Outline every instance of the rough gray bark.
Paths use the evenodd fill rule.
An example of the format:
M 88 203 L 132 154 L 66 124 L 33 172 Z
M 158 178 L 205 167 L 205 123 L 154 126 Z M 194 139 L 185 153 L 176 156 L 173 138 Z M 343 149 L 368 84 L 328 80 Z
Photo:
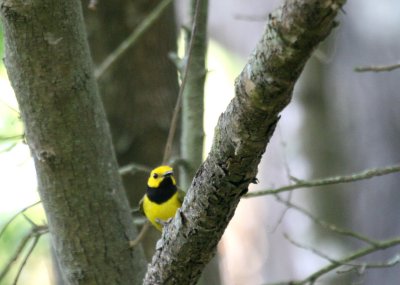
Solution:
M 208 157 L 197 172 L 181 209 L 170 224 L 166 226 L 145 278 L 144 284 L 194 284 L 205 265 L 215 253 L 216 246 L 230 220 L 241 197 L 247 190 L 249 184 L 255 181 L 257 166 L 279 118 L 279 114 L 290 101 L 293 87 L 307 60 L 314 49 L 330 32 L 335 25 L 334 19 L 345 0 L 289 0 L 269 18 L 265 33 L 236 82 L 236 95 L 220 118 L 215 133 L 213 145 Z
M 140 247 L 131 252 L 128 246 L 128 241 L 134 238 L 135 234 L 113 151 L 108 127 L 93 75 L 90 56 L 82 16 L 80 1 L 39 1 L 1 0 L 0 7 L 5 36 L 5 64 L 19 103 L 22 119 L 25 125 L 26 138 L 35 162 L 40 196 L 47 216 L 53 244 L 65 278 L 68 284 L 140 284 L 144 271 L 144 257 Z

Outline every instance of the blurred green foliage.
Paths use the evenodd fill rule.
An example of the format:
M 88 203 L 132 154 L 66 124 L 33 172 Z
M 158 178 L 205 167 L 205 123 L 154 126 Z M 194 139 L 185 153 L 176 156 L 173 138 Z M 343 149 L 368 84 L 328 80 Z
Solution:
M 1 59 L 4 57 L 4 49 L 3 32 L 3 27 L 0 22 L 0 59 Z M 0 60 L 0 74 L 4 72 L 5 71 L 4 66 L 4 62 L 2 61 L 4 60 Z
M 2 59 L 3 57 L 4 48 L 3 39 L 3 31 L 1 23 L 0 24 L 0 58 Z M 0 70 L 3 69 L 3 64 L 4 64 L 2 60 L 1 59 L 0 64 Z
M 2 234 L 0 237 L 0 273 L 3 271 L 6 265 L 12 258 L 25 236 L 29 234 L 32 228 L 31 221 L 37 225 L 41 225 L 45 224 L 45 219 L 44 212 L 41 206 L 35 206 L 24 212 L 28 219 L 24 217 L 24 215 L 20 214 L 8 225 L 5 231 L 3 231 L 5 224 L 13 217 L 8 214 L 0 216 L 0 231 Z M 49 241 L 46 235 L 41 237 L 25 267 L 28 277 L 37 266 L 32 260 L 38 261 L 38 259 L 49 258 L 50 253 L 49 250 Z M 31 239 L 22 251 L 17 259 L 13 262 L 12 266 L 6 275 L 4 279 L 0 281 L 0 285 L 12 284 L 23 259 L 27 253 L 33 241 L 32 237 Z M 17 284 L 29 284 L 25 282 L 20 282 Z
M 0 153 L 4 151 L 8 151 L 9 150 L 23 139 L 23 126 L 19 116 L 19 112 L 13 109 L 5 103 L 0 101 Z
M 21 218 L 19 216 L 15 221 L 8 226 L 7 229 L 0 238 L 0 247 L 1 251 L 0 266 L 0 271 L 4 271 L 4 268 L 9 261 L 13 254 L 17 249 L 18 245 L 24 234 L 26 234 L 29 230 L 29 224 Z M 3 284 L 12 284 L 12 279 L 15 275 L 17 271 L 17 266 L 13 266 L 10 270 L 5 277 L 5 279 L 0 281 L 0 285 Z M 2 216 L 0 219 L 3 221 L 7 221 L 8 217 Z M 19 264 L 19 258 L 13 265 Z M 4 226 L 2 222 L 1 230 Z
M 0 94 L 0 152 L 6 151 L 10 149 L 17 143 L 21 141 L 23 132 L 23 129 L 21 121 L 19 117 L 19 112 L 11 107 L 4 99 L 6 99 L 2 97 L 6 94 Z M 0 25 L 0 59 L 4 58 L 4 49 L 3 32 L 1 24 Z M 0 60 L 0 77 L 3 77 L 3 73 L 5 76 L 5 70 L 3 60 Z M 0 85 L 0 91 L 1 93 L 5 92 Z

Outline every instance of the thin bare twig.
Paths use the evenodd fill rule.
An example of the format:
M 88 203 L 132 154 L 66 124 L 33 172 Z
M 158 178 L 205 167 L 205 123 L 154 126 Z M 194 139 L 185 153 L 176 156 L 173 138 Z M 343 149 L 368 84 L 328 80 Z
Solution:
M 0 136 L 0 143 L 6 143 L 4 148 L 0 150 L 0 153 L 7 152 L 14 148 L 20 141 L 24 139 L 24 134 L 20 135 L 8 136 Z
M 288 207 L 286 207 L 279 216 L 278 220 L 269 232 L 270 233 L 274 233 L 282 223 L 287 213 L 290 208 Z M 293 192 L 290 192 L 288 197 L 287 200 L 288 201 L 290 201 L 292 197 Z M 279 198 L 283 200 L 283 199 L 279 197 Z M 275 195 L 278 196 L 278 194 Z
M 372 264 L 370 263 L 352 264 L 348 266 L 350 267 L 340 270 L 335 271 L 340 274 L 343 273 L 347 273 L 356 270 L 359 275 L 363 274 L 366 269 L 384 268 L 391 267 L 396 266 L 394 265 L 400 264 L 400 255 L 398 254 L 397 254 L 389 260 L 385 262 L 378 263 Z
M 15 147 L 18 143 L 19 142 L 13 142 L 12 144 L 8 146 L 3 149 L 0 150 L 0 153 L 8 152 L 9 151 Z
M 4 268 L 1 272 L 0 275 L 0 282 L 4 277 L 8 272 L 13 264 L 18 258 L 28 242 L 31 238 L 31 233 L 29 233 L 21 240 L 19 245 L 15 251 L 13 256 L 9 259 Z
M 17 248 L 14 253 L 6 263 L 6 264 L 3 270 L 1 271 L 0 276 L 0 281 L 2 280 L 9 271 L 11 267 L 18 258 L 27 244 L 31 238 L 36 236 L 39 235 L 39 236 L 48 232 L 48 227 L 46 226 L 36 226 L 32 228 L 30 232 L 26 234 L 22 240 L 20 242 Z
M 354 71 L 359 72 L 385 72 L 394 70 L 400 68 L 400 63 L 396 63 L 396 64 L 389 65 L 375 66 L 364 66 L 356 67 L 354 70 Z
M 286 142 L 284 141 L 281 128 L 278 125 L 278 132 L 281 146 L 283 150 L 283 153 L 282 158 L 287 178 L 288 179 L 290 184 L 292 184 L 292 182 L 297 182 L 297 179 L 296 179 L 292 176 L 289 164 L 287 159 L 285 150 L 286 146 Z M 289 209 L 289 207 L 286 207 L 282 212 L 277 222 L 274 226 L 271 231 L 271 233 L 274 233 L 282 222 L 285 217 L 285 216 Z M 293 195 L 293 191 L 291 191 L 288 196 L 286 200 L 288 202 L 292 201 L 291 200 Z M 275 196 L 279 196 L 278 194 Z M 279 197 L 279 198 L 283 200 L 283 199 Z
M 24 249 L 31 238 L 34 238 L 34 241 L 28 253 L 25 257 L 20 267 L 14 282 L 15 285 L 18 280 L 19 276 L 25 264 L 31 253 L 36 245 L 37 241 L 41 235 L 48 232 L 48 226 L 40 226 L 35 224 L 30 218 L 25 215 L 25 211 L 39 204 L 42 201 L 38 201 L 26 207 L 19 211 L 13 216 L 9 219 L 0 232 L 0 238 L 4 234 L 7 228 L 18 216 L 22 214 L 32 227 L 30 232 L 23 237 L 14 253 L 10 258 L 3 269 L 0 274 L 0 282 L 9 271 L 11 267 L 21 254 Z
M 21 213 L 23 217 L 24 217 L 27 222 L 28 220 L 28 222 L 32 227 L 36 227 L 37 225 L 32 221 L 33 220 L 29 218 L 25 213 Z
M 343 264 L 342 264 L 338 261 L 330 257 L 329 256 L 313 247 L 302 244 L 292 239 L 288 234 L 284 233 L 284 237 L 291 243 L 297 247 L 303 249 L 310 251 L 316 255 L 324 259 L 325 259 L 334 264 L 345 265 Z
M 381 168 L 368 169 L 361 172 L 348 175 L 338 176 L 319 179 L 313 180 L 298 180 L 295 184 L 282 187 L 274 189 L 269 189 L 247 193 L 247 194 L 242 197 L 248 198 L 266 195 L 276 194 L 301 188 L 309 188 L 326 185 L 338 184 L 351 182 L 373 178 L 373 177 L 386 175 L 392 173 L 400 172 L 400 165 L 394 165 L 390 166 Z
M 16 218 L 21 214 L 22 214 L 29 209 L 41 203 L 41 201 L 38 201 L 24 208 L 19 211 L 6 222 L 8 223 L 5 224 L 0 232 L 0 239 L 2 235 L 3 235 L 7 228 L 13 221 Z
M 199 19 L 199 9 L 201 0 L 197 0 L 193 19 L 192 24 L 191 36 L 187 53 L 187 62 L 185 66 L 184 72 L 177 100 L 174 110 L 173 115 L 170 126 L 167 142 L 165 147 L 163 160 L 163 164 L 166 164 L 169 160 L 171 156 L 172 148 L 173 141 L 177 126 L 178 121 L 179 113 L 181 106 L 183 92 L 187 81 L 189 66 L 190 66 L 192 57 L 192 50 L 193 48 L 195 35 L 197 34 L 197 23 Z
M 41 234 L 35 234 L 33 238 L 34 239 L 32 244 L 22 262 L 16 275 L 14 280 L 13 285 L 17 285 L 18 281 L 19 278 L 29 258 L 36 246 L 41 236 Z
M 336 273 L 340 274 L 352 272 L 352 271 L 356 270 L 358 274 L 363 274 L 366 269 L 379 268 L 383 268 L 392 267 L 400 263 L 400 257 L 398 254 L 391 259 L 386 262 L 374 264 L 364 263 L 358 264 L 354 264 L 348 263 L 351 261 L 361 257 L 369 254 L 375 251 L 384 249 L 400 244 L 400 239 L 396 239 L 380 243 L 380 245 L 376 247 L 368 247 L 360 250 L 342 259 L 338 260 L 333 260 L 330 265 L 324 267 L 300 281 L 294 281 L 294 280 L 283 282 L 273 283 L 269 283 L 269 285 L 298 285 L 313 284 L 323 275 L 332 271 L 336 268 L 343 266 L 349 266 L 349 268 L 341 270 L 337 270 Z M 303 248 L 310 249 L 307 247 L 299 246 Z M 319 255 L 324 258 L 326 257 Z
M 341 270 L 335 271 L 338 273 L 348 273 L 352 271 L 356 270 L 359 275 L 363 274 L 366 269 L 377 268 L 381 268 L 392 267 L 400 263 L 400 255 L 396 255 L 388 261 L 380 263 L 373 264 L 365 263 L 344 263 L 339 260 L 334 259 L 317 249 L 311 246 L 307 246 L 296 241 L 292 239 L 289 235 L 285 233 L 284 236 L 288 241 L 297 247 L 310 251 L 320 257 L 327 260 L 331 263 L 340 266 L 347 266 L 348 268 Z M 379 243 L 377 243 L 375 247 L 380 247 Z
M 113 64 L 137 41 L 140 36 L 144 34 L 153 23 L 159 18 L 162 13 L 168 6 L 168 5 L 172 3 L 172 0 L 164 0 L 157 5 L 157 6 L 136 28 L 112 53 L 108 55 L 108 56 L 99 66 L 95 71 L 95 78 L 99 79 L 109 67 Z
M 129 164 L 119 168 L 119 174 L 121 175 L 134 174 L 137 172 L 151 173 L 151 168 L 147 167 L 147 166 L 134 163 L 131 163 Z
M 258 22 L 262 22 L 267 20 L 268 18 L 268 16 L 266 15 L 252 15 L 240 14 L 236 14 L 235 16 L 234 14 L 234 19 L 237 20 L 249 21 Z
M 365 247 L 349 255 L 348 255 L 341 259 L 336 260 L 336 263 L 332 263 L 318 270 L 302 280 L 298 281 L 290 281 L 275 283 L 276 284 L 298 285 L 313 284 L 322 276 L 336 269 L 343 265 L 349 264 L 352 261 L 369 254 L 377 251 L 382 250 L 399 245 L 400 245 L 400 237 L 393 239 L 380 242 L 376 245 Z
M 320 226 L 326 229 L 341 235 L 348 236 L 357 239 L 366 243 L 370 245 L 378 246 L 379 242 L 371 239 L 356 232 L 351 231 L 337 226 L 337 225 L 332 224 L 322 220 L 316 217 L 310 212 L 305 209 L 298 206 L 287 200 L 282 199 L 280 196 L 277 195 L 275 196 L 278 202 L 285 204 L 288 208 L 288 209 L 292 209 L 296 210 L 309 218 L 314 222 Z
M 22 135 L 6 136 L 7 137 L 3 136 L 0 136 L 0 141 L 16 140 L 23 139 L 24 137 L 23 133 Z
M 20 115 L 20 112 L 16 109 L 14 108 L 4 100 L 0 98 L 0 103 L 1 101 L 4 105 L 5 106 L 12 111 L 19 115 Z

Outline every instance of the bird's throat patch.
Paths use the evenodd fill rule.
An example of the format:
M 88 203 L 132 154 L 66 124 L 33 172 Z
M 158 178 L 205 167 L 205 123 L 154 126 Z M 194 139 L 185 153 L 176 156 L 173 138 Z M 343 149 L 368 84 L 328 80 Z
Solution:
M 150 201 L 154 202 L 158 204 L 161 204 L 169 200 L 177 191 L 177 186 L 172 183 L 172 179 L 170 177 L 166 177 L 160 184 L 158 188 L 154 188 L 148 187 L 147 190 L 146 194 Z

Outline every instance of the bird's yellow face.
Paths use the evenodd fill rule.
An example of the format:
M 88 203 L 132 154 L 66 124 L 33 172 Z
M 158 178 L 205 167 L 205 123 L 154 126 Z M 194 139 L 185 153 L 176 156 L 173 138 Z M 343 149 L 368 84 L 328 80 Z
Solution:
M 147 185 L 151 188 L 159 188 L 160 184 L 166 177 L 170 177 L 174 186 L 176 183 L 175 179 L 173 175 L 173 168 L 169 166 L 163 165 L 165 166 L 160 166 L 152 170 L 152 171 L 149 177 Z

